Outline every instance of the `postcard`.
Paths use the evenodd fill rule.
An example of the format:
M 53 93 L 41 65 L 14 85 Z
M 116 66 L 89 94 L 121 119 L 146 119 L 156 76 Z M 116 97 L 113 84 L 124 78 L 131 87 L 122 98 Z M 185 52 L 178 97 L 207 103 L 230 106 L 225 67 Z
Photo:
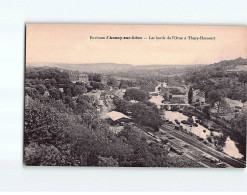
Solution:
M 86 166 L 109 167 L 149 167 L 194 168 L 246 168 L 247 85 L 247 28 L 243 26 L 197 26 L 163 25 L 71 24 L 26 24 L 25 78 L 24 143 L 24 165 L 29 166 Z

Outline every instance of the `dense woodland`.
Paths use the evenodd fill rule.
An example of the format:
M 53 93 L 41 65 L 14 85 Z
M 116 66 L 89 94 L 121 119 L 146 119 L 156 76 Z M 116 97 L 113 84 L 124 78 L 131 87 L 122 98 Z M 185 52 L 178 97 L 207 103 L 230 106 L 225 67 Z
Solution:
M 106 88 L 113 85 L 114 81 L 110 77 L 105 85 L 101 83 L 102 75 L 98 74 L 89 74 L 90 83 L 86 85 L 83 83 L 72 83 L 67 72 L 52 68 L 27 68 L 26 73 L 26 80 L 25 95 L 29 97 L 26 103 L 25 114 L 24 149 L 24 159 L 26 165 L 83 166 L 171 166 L 166 160 L 166 154 L 165 150 L 155 143 L 148 145 L 143 135 L 132 130 L 129 126 L 125 126 L 123 131 L 119 134 L 115 134 L 110 131 L 106 122 L 97 116 L 96 107 L 96 100 L 92 97 L 88 96 L 86 92 L 96 89 Z M 150 111 L 156 116 L 158 112 L 148 103 L 142 102 L 133 106 L 132 111 L 137 110 L 142 106 L 141 112 L 146 112 L 150 107 L 154 109 Z M 152 124 L 139 117 L 138 114 L 133 112 L 132 116 L 136 116 L 135 120 L 140 124 L 144 122 L 152 127 L 157 129 L 157 125 Z M 136 97 L 129 91 L 125 98 L 138 97 L 144 92 L 141 89 Z M 119 111 L 121 109 L 119 104 Z

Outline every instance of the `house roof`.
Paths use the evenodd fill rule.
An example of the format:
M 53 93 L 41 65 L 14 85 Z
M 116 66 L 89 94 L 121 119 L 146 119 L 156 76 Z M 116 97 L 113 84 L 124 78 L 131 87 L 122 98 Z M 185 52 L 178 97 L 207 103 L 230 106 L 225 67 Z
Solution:
M 118 119 L 124 118 L 131 119 L 131 118 L 127 116 L 120 112 L 114 111 L 107 113 L 108 118 L 109 116 L 113 121 L 120 120 Z
M 103 106 L 104 104 L 103 100 L 98 100 L 98 105 L 99 105 Z
M 185 95 L 172 95 L 172 99 L 174 97 L 185 98 Z

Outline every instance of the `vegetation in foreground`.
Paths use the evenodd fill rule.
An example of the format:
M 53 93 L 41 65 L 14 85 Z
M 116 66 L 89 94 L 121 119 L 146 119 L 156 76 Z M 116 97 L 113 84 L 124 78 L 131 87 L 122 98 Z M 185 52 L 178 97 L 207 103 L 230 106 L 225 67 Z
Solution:
M 26 90 L 25 92 L 28 97 L 26 101 L 25 116 L 24 147 L 24 160 L 26 165 L 39 166 L 39 165 L 50 166 L 142 166 L 157 166 L 161 167 L 166 166 L 172 166 L 167 160 L 167 152 L 160 146 L 154 143 L 149 145 L 146 141 L 146 137 L 132 130 L 130 126 L 125 126 L 123 131 L 119 134 L 115 134 L 110 131 L 107 123 L 97 116 L 95 98 L 87 96 L 87 91 L 93 90 L 91 85 L 86 85 L 83 83 L 75 83 L 70 82 L 67 72 L 62 72 L 56 69 L 38 68 L 34 69 L 27 69 L 26 80 Z M 97 82 L 99 86 L 104 88 L 108 86 L 100 85 L 99 75 L 94 78 L 90 78 L 91 82 Z M 64 92 L 59 91 L 62 87 Z M 49 95 L 46 95 L 48 91 Z

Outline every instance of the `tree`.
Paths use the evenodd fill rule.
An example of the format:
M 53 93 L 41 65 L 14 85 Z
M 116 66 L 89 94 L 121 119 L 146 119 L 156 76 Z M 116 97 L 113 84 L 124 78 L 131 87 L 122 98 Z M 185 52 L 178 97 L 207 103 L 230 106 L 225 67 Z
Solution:
M 64 97 L 63 95 L 63 101 L 64 103 L 69 105 L 72 101 L 72 98 L 69 96 L 65 95 Z
M 188 103 L 191 104 L 192 104 L 193 98 L 193 90 L 191 86 L 188 93 Z
M 25 147 L 24 154 L 25 163 L 26 165 L 35 166 L 68 166 L 73 165 L 69 156 L 63 153 L 63 155 L 55 146 L 51 145 L 46 145 L 42 144 L 40 145 L 36 143 L 32 143 Z
M 247 81 L 247 73 L 245 72 L 241 73 L 239 75 L 239 82 L 242 82 L 244 86 L 245 86 L 245 85 Z
M 113 102 L 116 108 L 116 110 L 125 114 L 128 114 L 130 111 L 131 103 L 126 100 L 118 98 L 119 97 L 115 97 L 113 100 Z
M 96 109 L 93 105 L 93 101 L 94 100 L 90 99 L 90 97 L 83 95 L 81 95 L 77 98 L 76 103 L 77 103 L 76 106 L 75 110 L 77 114 L 81 115 L 85 114 L 85 113 L 90 111 L 92 112 L 96 112 Z
M 221 90 L 213 90 L 209 92 L 208 97 L 210 104 L 211 102 L 212 107 L 214 107 L 216 103 L 217 108 L 217 112 L 219 115 L 219 111 L 222 106 L 224 106 L 225 102 L 226 104 L 225 99 L 225 93 Z
M 41 84 L 39 84 L 39 86 L 38 84 L 36 88 L 38 92 L 42 95 L 44 94 L 46 89 L 45 85 Z
M 38 91 L 34 88 L 26 88 L 25 91 L 25 95 L 29 95 L 30 97 L 35 98 L 38 96 Z
M 165 101 L 169 101 L 170 99 L 170 95 L 169 91 L 165 91 L 163 96 Z
M 205 106 L 202 110 L 202 112 L 209 120 L 210 116 L 210 107 L 209 106 Z
M 74 89 L 70 86 L 66 86 L 65 88 L 64 86 L 64 94 L 71 97 L 73 96 L 72 93 L 72 89 Z
M 91 84 L 89 85 L 91 85 L 93 89 L 97 89 L 102 90 L 105 88 L 105 85 L 100 82 L 93 81 L 89 83 Z
M 154 130 L 158 131 L 160 126 L 161 126 L 163 122 L 162 121 L 156 109 L 154 109 L 154 107 L 146 105 L 147 104 L 141 103 L 136 103 L 131 106 L 131 115 L 134 121 L 135 122 L 144 126 L 148 126 L 153 128 Z
M 74 97 L 75 96 L 88 92 L 87 91 L 87 90 L 84 85 L 75 85 L 73 88 L 72 92 Z
M 88 74 L 89 77 L 89 81 L 101 82 L 101 81 L 103 78 L 104 77 L 100 74 L 96 73 L 92 73 Z
M 138 86 L 140 86 L 140 89 L 150 92 L 154 91 L 156 86 L 158 85 L 158 81 L 154 78 L 156 77 L 151 76 L 147 76 L 144 78 L 138 78 L 137 81 Z
M 98 159 L 99 157 L 99 161 L 98 165 L 101 167 L 118 167 L 119 165 L 118 166 L 118 161 L 111 156 L 109 157 L 103 157 L 99 156 Z
M 107 84 L 108 86 L 117 87 L 119 87 L 119 82 L 116 78 L 112 77 L 110 77 L 109 79 L 108 77 Z
M 166 166 L 166 159 L 167 151 L 166 151 L 161 147 L 157 144 L 148 145 L 145 136 L 141 133 L 132 129 L 131 127 L 127 125 L 124 128 L 118 135 L 119 137 L 120 138 L 130 146 L 131 146 L 132 151 L 131 149 L 130 156 L 128 160 L 124 165 L 126 166 L 139 167 L 157 167 Z
M 137 85 L 136 81 L 132 80 L 121 80 L 119 86 L 120 89 L 127 89 L 128 87 L 132 87 L 137 86 Z
M 51 107 L 47 105 L 43 105 L 42 103 L 38 102 L 33 102 L 33 103 L 30 107 L 30 108 L 25 109 L 25 120 L 24 141 L 25 145 L 29 144 L 31 142 L 51 144 L 58 144 L 58 142 L 64 141 L 62 136 L 65 136 L 64 127 L 67 123 L 67 120 L 64 120 L 62 116 L 55 112 Z
M 145 90 L 135 89 L 127 89 L 125 95 L 124 93 L 124 98 L 128 100 L 144 101 L 150 98 L 148 92 L 144 91 Z
M 61 97 L 61 92 L 56 88 L 54 87 L 49 90 L 50 96 L 56 100 L 59 100 Z

